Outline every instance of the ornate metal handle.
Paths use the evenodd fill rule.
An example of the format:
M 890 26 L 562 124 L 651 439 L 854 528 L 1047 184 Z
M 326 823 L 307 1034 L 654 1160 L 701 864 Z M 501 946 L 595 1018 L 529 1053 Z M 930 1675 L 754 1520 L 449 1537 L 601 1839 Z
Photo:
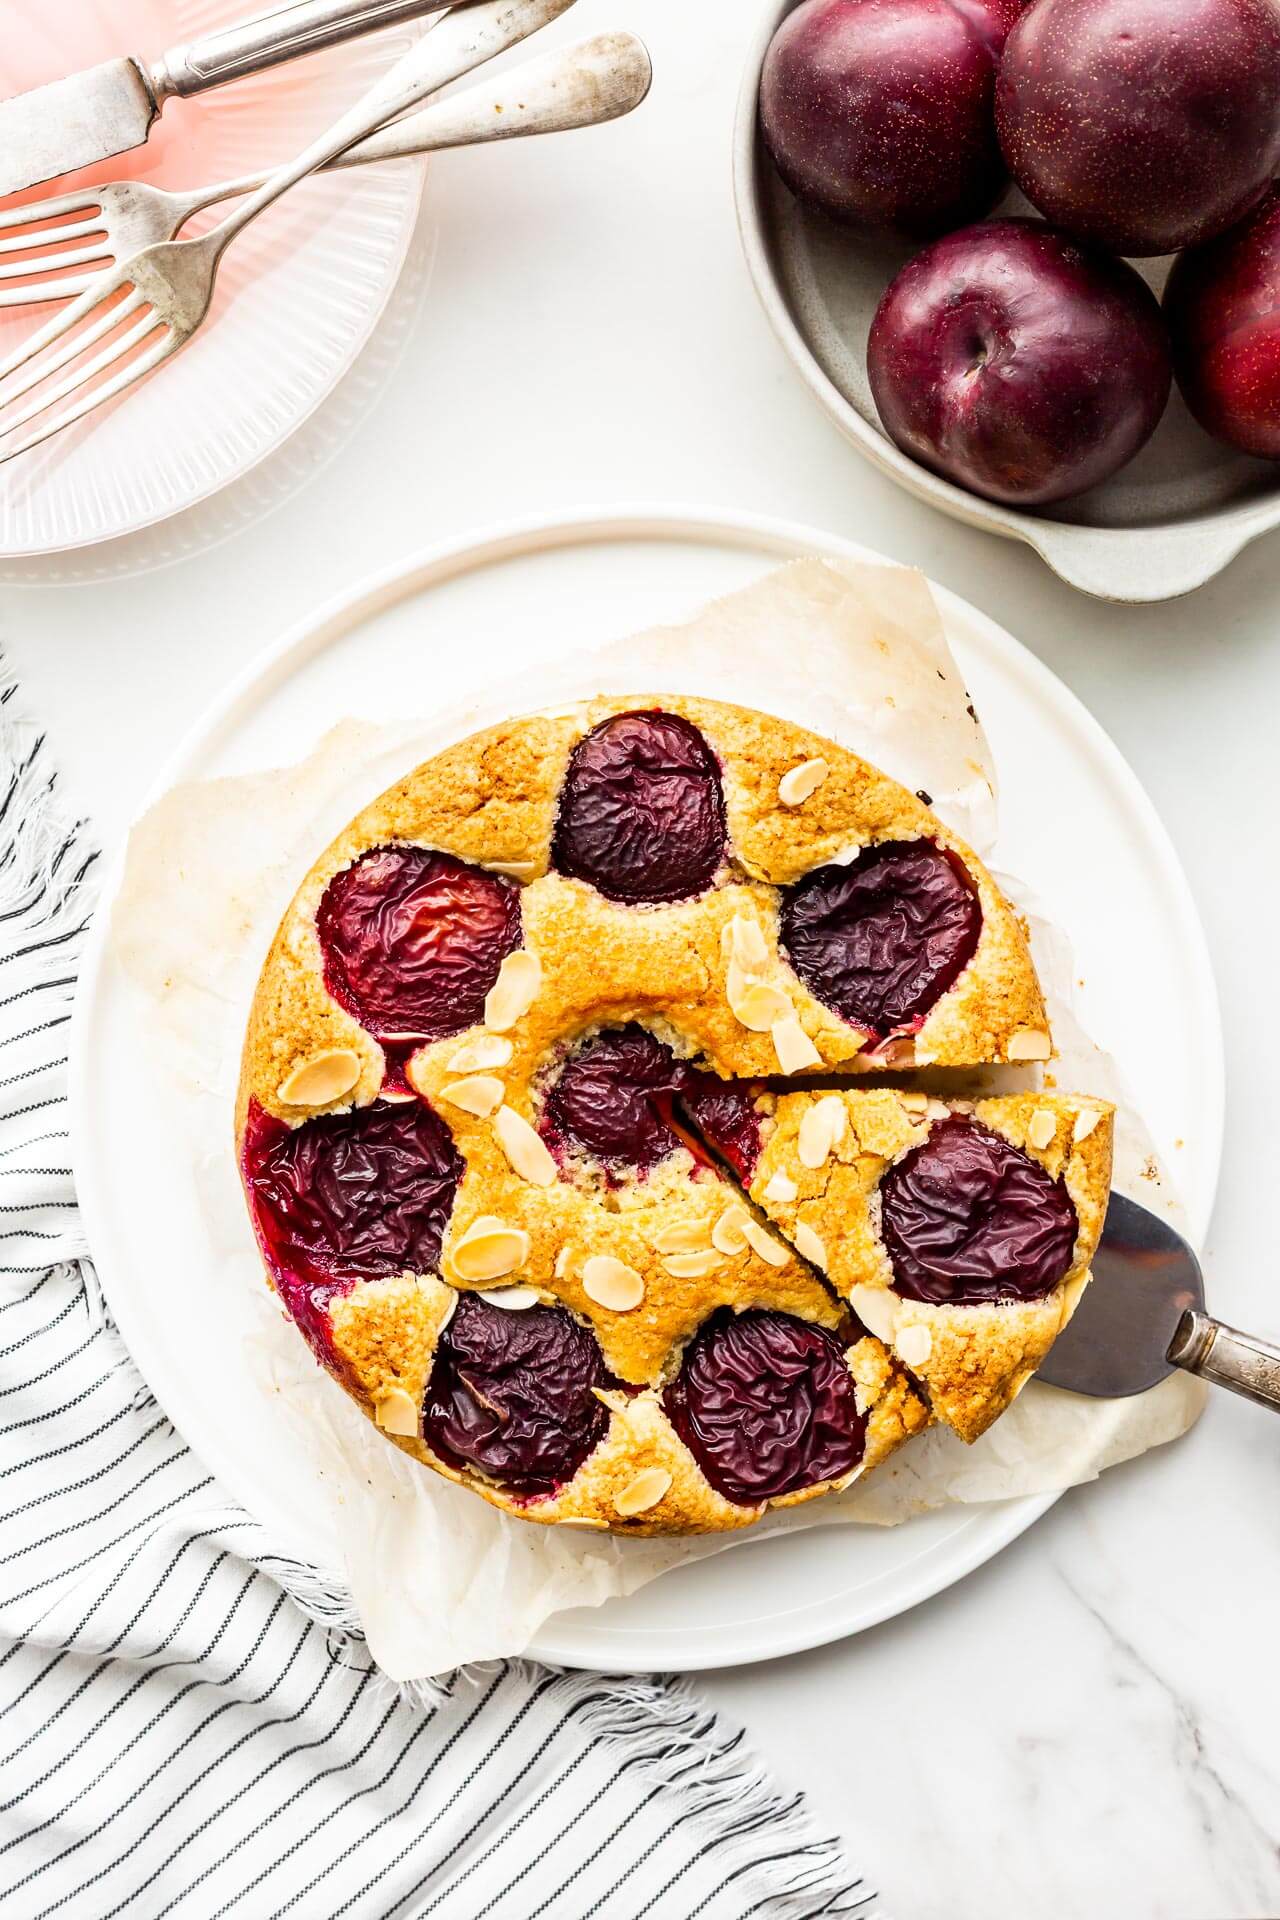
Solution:
M 186 97 L 305 55 L 330 48 L 378 29 L 410 21 L 441 10 L 448 0 L 298 0 L 293 4 L 168 51 L 150 71 L 149 80 L 158 103 L 169 97 Z
M 1280 1347 L 1234 1329 L 1201 1312 L 1189 1309 L 1181 1318 L 1167 1353 L 1172 1363 L 1280 1413 Z

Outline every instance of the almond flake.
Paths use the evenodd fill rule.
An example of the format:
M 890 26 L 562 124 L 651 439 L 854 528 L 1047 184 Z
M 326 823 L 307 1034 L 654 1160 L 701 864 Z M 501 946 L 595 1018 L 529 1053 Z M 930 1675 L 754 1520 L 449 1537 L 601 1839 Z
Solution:
M 767 966 L 769 956 L 768 945 L 759 923 L 752 917 L 739 913 L 732 918 L 727 927 L 729 954 L 746 973 Z
M 699 1251 L 675 1254 L 663 1259 L 664 1270 L 673 1277 L 680 1279 L 702 1279 L 723 1265 L 723 1256 L 712 1247 Z
M 1074 1143 L 1079 1144 L 1090 1136 L 1102 1119 L 1102 1113 L 1096 1110 L 1083 1110 L 1077 1114 L 1074 1124 L 1072 1137 Z
M 1039 1029 L 1023 1029 L 1014 1032 L 1007 1042 L 1006 1057 L 1011 1062 L 1048 1060 L 1052 1055 L 1052 1043 L 1049 1033 Z
M 926 1113 L 928 1119 L 935 1122 L 951 1118 L 951 1110 L 946 1103 L 936 1098 L 930 1097 L 927 1104 Z
M 530 1254 L 530 1236 L 526 1231 L 511 1226 L 492 1216 L 482 1216 L 476 1219 L 449 1251 L 448 1258 L 450 1265 L 459 1278 L 472 1282 L 483 1282 L 501 1278 L 525 1266 Z
M 793 1075 L 822 1064 L 821 1055 L 801 1025 L 798 1017 L 792 1010 L 774 1022 L 770 1030 L 780 1069 L 784 1074 Z
M 449 1325 L 456 1311 L 460 1295 L 456 1291 L 450 1290 L 450 1295 L 443 1312 L 436 1326 L 435 1332 L 437 1340 Z
M 478 1296 L 488 1304 L 507 1311 L 525 1311 L 539 1304 L 540 1295 L 537 1289 L 525 1286 L 511 1286 L 504 1288 L 478 1291 Z
M 868 1331 L 886 1343 L 892 1340 L 894 1323 L 897 1307 L 897 1298 L 890 1288 L 859 1284 L 851 1290 L 849 1300 L 855 1314 Z
M 581 1274 L 583 1289 L 589 1298 L 599 1305 L 613 1311 L 624 1312 L 634 1309 L 644 1298 L 646 1284 L 638 1271 L 610 1255 L 593 1255 L 585 1261 Z
M 824 1270 L 827 1256 L 824 1242 L 814 1229 L 802 1221 L 796 1225 L 793 1235 L 796 1250 L 804 1259 Z
M 751 1249 L 770 1266 L 780 1268 L 787 1264 L 790 1257 L 788 1249 L 755 1221 L 748 1218 L 743 1225 L 743 1233 Z
M 511 1041 L 497 1034 L 482 1033 L 459 1048 L 448 1061 L 446 1071 L 451 1074 L 464 1075 L 487 1072 L 506 1066 L 511 1060 L 514 1049 Z
M 902 1106 L 909 1113 L 923 1116 L 928 1112 L 929 1100 L 927 1095 L 921 1092 L 907 1090 L 899 1092 L 899 1098 Z
M 748 973 L 735 961 L 731 960 L 727 969 L 726 996 L 735 1018 L 750 1031 L 765 1033 L 794 1010 L 785 993 Z
M 902 1329 L 896 1339 L 896 1353 L 907 1367 L 917 1369 L 928 1363 L 932 1348 L 932 1336 L 929 1328 L 921 1324 L 912 1324 Z
M 748 1245 L 745 1229 L 751 1218 L 742 1207 L 730 1206 L 716 1221 L 711 1236 L 713 1246 L 726 1256 L 736 1257 L 745 1253 Z
M 416 1437 L 419 1432 L 419 1410 L 410 1394 L 401 1387 L 392 1387 L 380 1394 L 375 1400 L 374 1413 L 376 1423 L 383 1431 L 402 1437 Z
M 316 1106 L 328 1104 L 351 1092 L 360 1078 L 361 1066 L 359 1056 L 351 1049 L 326 1049 L 294 1068 L 277 1089 L 279 1099 L 285 1104 L 296 1106 Z
M 618 1514 L 628 1517 L 634 1516 L 652 1509 L 664 1498 L 672 1483 L 672 1476 L 666 1469 L 654 1467 L 645 1469 L 635 1475 L 617 1495 L 614 1503 Z
M 522 1178 L 535 1186 L 546 1187 L 556 1183 L 557 1173 L 555 1162 L 545 1144 L 530 1123 L 510 1106 L 499 1107 L 494 1119 L 495 1132 L 513 1170 Z
M 554 1274 L 557 1279 L 563 1278 L 567 1271 L 571 1261 L 571 1248 L 567 1245 L 563 1245 L 557 1255 L 554 1265 Z
M 779 1170 L 770 1179 L 763 1191 L 763 1196 L 766 1201 L 782 1204 L 789 1204 L 797 1198 L 799 1190 L 797 1184 L 785 1171 Z
M 539 872 L 539 861 L 525 858 L 506 861 L 489 861 L 485 863 L 487 870 L 518 879 L 532 878 Z
M 674 1224 L 663 1228 L 653 1237 L 652 1244 L 655 1250 L 662 1254 L 672 1254 L 698 1250 L 706 1247 L 712 1238 L 707 1221 L 701 1219 L 693 1221 Z
M 824 1166 L 830 1154 L 843 1137 L 847 1123 L 843 1101 L 838 1094 L 829 1094 L 816 1101 L 803 1115 L 798 1132 L 798 1153 L 802 1165 L 811 1170 L 817 1170 Z
M 485 1026 L 500 1033 L 512 1028 L 528 1010 L 537 996 L 542 984 L 542 968 L 535 954 L 522 949 L 508 955 L 501 964 L 497 979 L 485 998 Z
M 558 1520 L 557 1524 L 563 1527 L 596 1530 L 607 1530 L 608 1524 L 606 1520 L 585 1516 L 566 1516 Z
M 1027 1129 L 1027 1142 L 1034 1149 L 1043 1150 L 1051 1144 L 1056 1134 L 1056 1117 L 1052 1111 L 1047 1109 L 1038 1109 L 1033 1113 Z
M 807 760 L 790 769 L 781 777 L 778 787 L 778 797 L 782 804 L 788 807 L 795 807 L 804 803 L 826 780 L 829 770 L 827 761 L 820 757 Z
M 444 1085 L 441 1096 L 451 1104 L 468 1113 L 481 1118 L 489 1118 L 502 1103 L 505 1095 L 504 1082 L 497 1076 L 478 1074 Z

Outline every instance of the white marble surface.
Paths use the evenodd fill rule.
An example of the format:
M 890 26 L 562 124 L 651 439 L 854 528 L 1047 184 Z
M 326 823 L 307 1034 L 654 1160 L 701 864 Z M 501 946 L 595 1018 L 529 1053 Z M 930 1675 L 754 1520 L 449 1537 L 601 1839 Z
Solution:
M 531 510 L 649 500 L 771 511 L 848 532 L 969 595 L 1029 643 L 1090 705 L 1135 765 L 1170 827 L 1201 905 L 1219 975 L 1229 1058 L 1228 1156 L 1207 1258 L 1215 1305 L 1240 1324 L 1280 1331 L 1274 1161 L 1280 1146 L 1280 1031 L 1268 1016 L 1280 927 L 1276 893 L 1280 660 L 1275 614 L 1280 545 L 1262 543 L 1194 599 L 1137 613 L 1088 603 L 1057 584 L 1031 555 L 933 516 L 858 462 L 800 389 L 756 308 L 737 248 L 728 175 L 731 111 L 754 8 L 735 0 L 582 0 L 557 37 L 629 24 L 648 37 L 659 77 L 644 113 L 607 133 L 438 160 L 425 214 L 436 246 L 428 293 L 399 373 L 339 457 L 263 523 L 140 580 L 52 583 L 44 566 L 0 592 L 4 644 L 81 800 L 109 837 L 118 833 L 171 745 L 231 673 L 297 614 L 416 544 Z M 1276 1625 L 1280 1575 L 1280 1422 L 1221 1395 L 1188 1441 L 1071 1495 L 996 1562 L 916 1612 L 844 1645 L 705 1681 L 707 1695 L 742 1718 L 779 1772 L 802 1785 L 884 1887 L 898 1919 L 1261 1920 L 1280 1913 L 1280 1706 Z

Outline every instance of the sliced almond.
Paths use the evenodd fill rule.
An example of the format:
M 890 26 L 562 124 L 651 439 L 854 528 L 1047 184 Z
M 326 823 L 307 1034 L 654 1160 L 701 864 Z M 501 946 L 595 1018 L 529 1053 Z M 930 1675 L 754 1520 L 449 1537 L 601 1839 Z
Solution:
M 739 912 L 733 916 L 727 928 L 729 954 L 745 972 L 757 972 L 768 964 L 769 950 L 763 931 L 755 918 Z
M 846 1124 L 845 1106 L 839 1094 L 829 1094 L 816 1101 L 804 1112 L 798 1132 L 798 1151 L 801 1164 L 812 1171 L 821 1168 L 844 1135 Z
M 763 1191 L 764 1200 L 779 1204 L 789 1204 L 797 1198 L 799 1190 L 795 1181 L 784 1170 L 779 1170 L 770 1179 Z
M 770 1266 L 780 1268 L 787 1264 L 790 1257 L 788 1249 L 754 1220 L 748 1218 L 743 1225 L 743 1233 L 751 1249 Z
M 653 1467 L 641 1470 L 621 1490 L 615 1498 L 615 1508 L 620 1515 L 630 1517 L 652 1509 L 664 1498 L 672 1483 L 672 1475 L 666 1469 Z
M 557 1173 L 555 1162 L 545 1144 L 531 1124 L 510 1106 L 499 1107 L 494 1119 L 494 1130 L 513 1170 L 522 1178 L 535 1186 L 546 1187 L 556 1183 Z
M 630 1398 L 624 1393 L 618 1390 L 593 1387 L 591 1391 L 594 1397 L 611 1412 L 624 1419 L 628 1416 L 631 1408 Z
M 1083 1110 L 1077 1114 L 1074 1124 L 1072 1137 L 1074 1143 L 1079 1144 L 1091 1135 L 1102 1119 L 1102 1113 L 1097 1110 Z
M 927 1364 L 932 1350 L 932 1336 L 929 1328 L 921 1324 L 912 1324 L 903 1328 L 896 1338 L 896 1353 L 907 1367 L 917 1369 Z
M 611 1255 L 595 1255 L 588 1258 L 583 1266 L 581 1275 L 584 1292 L 596 1303 L 612 1311 L 627 1312 L 637 1307 L 644 1298 L 645 1284 L 640 1272 Z
M 525 1311 L 539 1304 L 541 1296 L 535 1288 L 524 1286 L 508 1286 L 510 1287 L 479 1291 L 478 1296 L 489 1304 L 506 1311 Z
M 565 1244 L 558 1253 L 554 1265 L 554 1274 L 556 1278 L 563 1278 L 571 1262 L 571 1248 Z
M 780 1070 L 787 1075 L 799 1073 L 822 1064 L 821 1054 L 803 1028 L 797 1015 L 792 1010 L 773 1023 L 770 1031 Z
M 514 1026 L 529 1009 L 541 988 L 543 971 L 535 954 L 522 949 L 508 955 L 501 964 L 497 979 L 485 999 L 485 1026 L 501 1034 Z
M 723 1255 L 712 1247 L 701 1251 L 675 1254 L 663 1259 L 664 1270 L 673 1277 L 680 1279 L 702 1279 L 723 1265 Z
M 502 1079 L 491 1075 L 478 1074 L 444 1085 L 441 1095 L 446 1101 L 464 1111 L 481 1118 L 489 1118 L 502 1103 L 505 1095 L 505 1087 Z
M 830 771 L 826 759 L 816 757 L 805 761 L 790 769 L 781 777 L 778 787 L 778 797 L 782 804 L 788 807 L 795 807 L 804 803 L 825 781 Z
M 884 1342 L 891 1342 L 897 1307 L 897 1297 L 889 1288 L 858 1284 L 851 1290 L 849 1300 L 854 1312 L 868 1331 Z
M 497 1034 L 484 1033 L 463 1044 L 449 1059 L 446 1070 L 451 1074 L 464 1075 L 489 1072 L 507 1065 L 511 1060 L 514 1049 L 511 1041 Z
M 450 1323 L 456 1311 L 460 1295 L 456 1291 L 450 1290 L 450 1295 L 435 1329 L 437 1341 Z
M 1011 1062 L 1048 1060 L 1052 1055 L 1052 1043 L 1050 1035 L 1042 1029 L 1022 1029 L 1014 1032 L 1009 1038 L 1006 1049 L 1006 1057 Z
M 376 1423 L 383 1431 L 402 1437 L 416 1437 L 420 1430 L 419 1409 L 410 1394 L 401 1387 L 391 1387 L 380 1394 L 375 1401 L 374 1414 Z
M 341 1048 L 326 1050 L 316 1054 L 292 1070 L 277 1089 L 278 1098 L 285 1104 L 296 1106 L 316 1106 L 328 1104 L 351 1092 L 360 1078 L 361 1066 L 359 1057 L 353 1049 Z
M 652 1243 L 656 1251 L 662 1254 L 673 1254 L 704 1249 L 712 1238 L 708 1222 L 702 1219 L 692 1221 L 678 1223 L 662 1228 L 653 1238 Z
M 945 1120 L 951 1117 L 951 1110 L 945 1102 L 936 1098 L 930 1097 L 927 1103 L 926 1112 L 927 1118 L 934 1122 Z
M 585 1516 L 565 1516 L 559 1520 L 557 1524 L 563 1527 L 592 1530 L 607 1530 L 608 1524 L 606 1520 Z
M 904 1090 L 899 1093 L 900 1104 L 909 1113 L 923 1116 L 928 1112 L 929 1098 L 925 1093 L 909 1090 Z
M 825 1244 L 816 1231 L 806 1223 L 798 1222 L 792 1235 L 797 1252 L 807 1261 L 825 1271 L 827 1256 Z
M 507 861 L 490 861 L 485 863 L 487 870 L 518 879 L 526 879 L 535 876 L 539 870 L 539 861 L 527 858 Z
M 727 970 L 726 997 L 736 1019 L 750 1031 L 765 1033 L 793 1011 L 790 1001 L 782 991 L 758 979 L 740 967 L 736 961 L 731 961 Z
M 728 1257 L 738 1257 L 746 1252 L 748 1243 L 745 1229 L 751 1218 L 744 1208 L 732 1205 L 716 1220 L 711 1236 L 713 1246 Z
M 1038 1150 L 1043 1150 L 1051 1144 L 1056 1134 L 1056 1117 L 1052 1111 L 1047 1109 L 1038 1109 L 1033 1114 L 1028 1125 L 1027 1140 L 1029 1145 Z
M 494 1216 L 480 1216 L 449 1250 L 448 1262 L 459 1278 L 472 1282 L 492 1281 L 517 1271 L 527 1263 L 530 1251 L 530 1236 L 526 1231 L 510 1226 Z

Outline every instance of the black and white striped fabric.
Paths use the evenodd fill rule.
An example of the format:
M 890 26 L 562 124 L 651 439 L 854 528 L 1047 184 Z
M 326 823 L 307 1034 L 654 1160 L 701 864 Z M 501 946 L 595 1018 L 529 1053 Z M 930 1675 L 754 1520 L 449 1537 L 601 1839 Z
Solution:
M 182 1442 L 132 1366 L 101 1297 L 79 1224 L 71 1170 L 64 1079 L 77 954 L 90 912 L 93 857 L 81 828 L 62 822 L 42 740 L 14 714 L 13 688 L 0 687 L 0 1648 L 0 1920 L 54 1916 L 340 1920 L 619 1917 L 870 1917 L 874 1898 L 831 1841 L 815 1835 L 800 1800 L 779 1795 L 729 1731 L 679 1683 L 647 1677 L 621 1683 L 509 1662 L 458 1674 L 441 1687 L 396 1690 L 373 1665 L 337 1585 L 277 1553 L 256 1521 L 230 1503 Z

